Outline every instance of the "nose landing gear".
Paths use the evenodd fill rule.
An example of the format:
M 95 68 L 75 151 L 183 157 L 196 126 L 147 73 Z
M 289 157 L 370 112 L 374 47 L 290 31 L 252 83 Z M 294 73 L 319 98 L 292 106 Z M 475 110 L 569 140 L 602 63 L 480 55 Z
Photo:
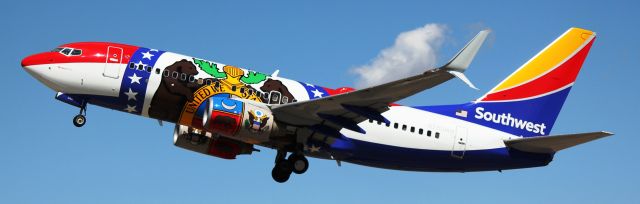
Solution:
M 73 120 L 73 124 L 77 127 L 82 127 L 86 122 L 86 102 L 83 102 L 81 107 L 80 110 L 79 114 L 74 117 Z
M 278 150 L 275 165 L 272 171 L 272 175 L 273 179 L 277 182 L 282 183 L 286 182 L 290 177 L 292 173 L 301 174 L 305 173 L 308 169 L 309 163 L 305 156 L 301 153 L 293 153 L 286 159 L 285 159 L 287 152 L 282 150 Z

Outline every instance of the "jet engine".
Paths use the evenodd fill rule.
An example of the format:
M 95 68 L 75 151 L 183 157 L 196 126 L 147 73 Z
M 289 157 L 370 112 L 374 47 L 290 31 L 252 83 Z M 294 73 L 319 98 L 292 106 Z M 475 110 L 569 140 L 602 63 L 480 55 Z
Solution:
M 182 125 L 176 125 L 174 132 L 174 145 L 189 150 L 216 157 L 227 159 L 235 159 L 237 155 L 247 154 L 251 154 L 254 149 L 252 144 L 249 144 L 224 137 L 216 136 L 213 134 L 195 129 Z
M 235 139 L 252 144 L 258 144 L 268 142 L 270 135 L 275 128 L 274 118 L 269 108 L 264 104 L 245 99 L 220 96 L 212 96 L 203 104 L 204 113 L 202 117 L 202 126 L 205 131 L 210 132 L 217 133 L 223 136 Z

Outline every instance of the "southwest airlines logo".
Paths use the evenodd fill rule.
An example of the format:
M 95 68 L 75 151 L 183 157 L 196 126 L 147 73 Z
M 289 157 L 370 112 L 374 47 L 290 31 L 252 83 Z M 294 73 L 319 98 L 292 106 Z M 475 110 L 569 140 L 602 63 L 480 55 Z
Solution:
M 502 125 L 520 129 L 528 131 L 533 133 L 537 133 L 545 135 L 545 131 L 546 125 L 543 123 L 534 123 L 529 121 L 523 120 L 513 117 L 512 117 L 510 113 L 504 114 L 506 113 L 494 113 L 487 111 L 482 107 L 477 107 L 475 111 L 476 113 L 475 118 L 480 119 Z

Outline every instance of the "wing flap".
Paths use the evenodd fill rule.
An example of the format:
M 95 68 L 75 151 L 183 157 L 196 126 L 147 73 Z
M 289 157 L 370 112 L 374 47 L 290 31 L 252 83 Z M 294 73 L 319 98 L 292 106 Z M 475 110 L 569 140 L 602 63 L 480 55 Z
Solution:
M 571 147 L 588 142 L 605 137 L 613 135 L 613 133 L 601 131 L 601 132 L 580 133 L 576 134 L 557 135 L 551 136 L 530 137 L 526 138 L 521 138 L 509 140 L 505 140 L 504 143 L 509 147 L 519 150 L 527 152 L 538 153 L 548 153 L 550 154 Z

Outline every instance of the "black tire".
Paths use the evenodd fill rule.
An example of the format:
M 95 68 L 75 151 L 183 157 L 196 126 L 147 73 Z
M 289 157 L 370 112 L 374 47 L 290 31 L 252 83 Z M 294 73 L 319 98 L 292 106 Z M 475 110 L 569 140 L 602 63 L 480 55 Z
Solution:
M 86 122 L 86 117 L 82 115 L 76 115 L 73 119 L 73 124 L 77 127 L 82 127 Z
M 288 160 L 291 165 L 292 172 L 297 174 L 301 174 L 305 173 L 308 169 L 309 167 L 309 163 L 305 156 L 301 155 L 293 154 L 289 156 Z
M 275 181 L 279 183 L 283 183 L 287 181 L 290 177 L 291 173 L 282 168 L 278 165 L 276 165 L 272 170 L 272 177 Z

